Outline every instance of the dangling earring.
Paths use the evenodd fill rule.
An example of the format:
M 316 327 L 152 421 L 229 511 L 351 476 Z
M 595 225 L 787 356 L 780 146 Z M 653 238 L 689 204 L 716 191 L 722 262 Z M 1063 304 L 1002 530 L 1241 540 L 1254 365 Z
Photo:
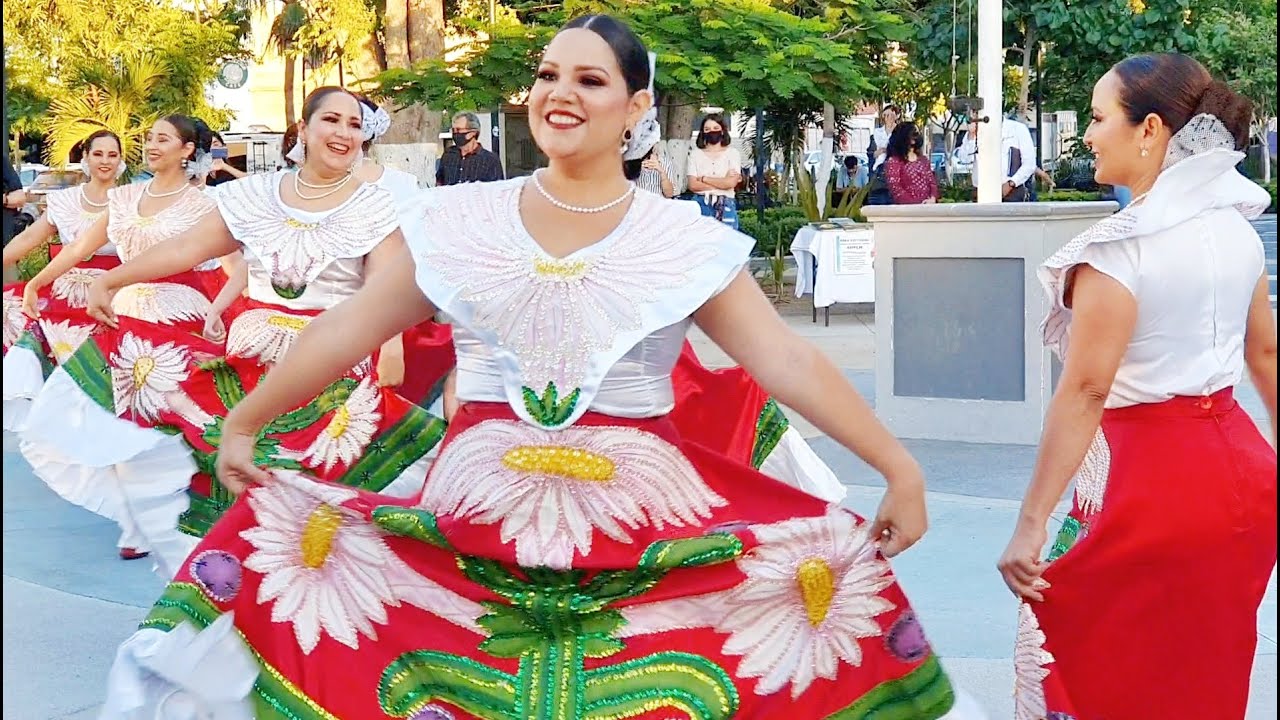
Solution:
M 620 151 L 621 154 L 625 154 L 627 150 L 629 144 L 633 137 L 632 131 L 628 129 L 624 131 L 623 139 L 623 143 L 621 144 Z
M 182 167 L 186 170 L 189 166 L 189 159 L 185 157 L 182 161 Z
M 1149 154 L 1149 149 L 1146 147 L 1142 147 L 1140 151 L 1140 156 L 1146 158 Z

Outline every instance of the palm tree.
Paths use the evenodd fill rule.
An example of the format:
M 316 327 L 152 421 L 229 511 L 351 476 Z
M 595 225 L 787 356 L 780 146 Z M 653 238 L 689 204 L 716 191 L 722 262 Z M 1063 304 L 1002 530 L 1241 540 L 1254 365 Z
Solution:
M 283 90 L 285 101 L 285 114 L 287 125 L 295 124 L 297 117 L 294 88 L 296 67 L 298 56 L 296 45 L 299 34 L 306 25 L 309 19 L 308 13 L 301 0 L 287 0 L 281 11 L 272 21 L 268 43 L 268 47 L 277 51 L 284 60 Z M 264 8 L 268 0 L 257 0 Z
M 125 160 L 135 168 L 141 160 L 144 136 L 156 119 L 149 105 L 149 99 L 156 86 L 162 82 L 170 70 L 166 64 L 148 55 L 137 54 L 121 58 L 116 72 L 101 72 L 80 88 L 65 94 L 51 101 L 46 150 L 47 159 L 53 167 L 65 166 L 73 146 L 94 132 L 104 129 L 112 131 L 121 139 Z

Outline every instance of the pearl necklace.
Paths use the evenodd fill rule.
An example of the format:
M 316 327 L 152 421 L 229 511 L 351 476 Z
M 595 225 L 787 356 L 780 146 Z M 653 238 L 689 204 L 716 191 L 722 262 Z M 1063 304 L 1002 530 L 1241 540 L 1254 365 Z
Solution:
M 145 194 L 153 198 L 162 198 L 174 196 L 184 192 L 190 188 L 190 185 L 184 182 L 184 184 L 176 190 L 163 193 L 157 193 L 153 192 L 152 187 L 154 180 L 148 181 L 144 189 Z
M 299 183 L 304 186 L 313 189 L 323 190 L 342 186 L 351 176 L 354 171 L 354 167 L 341 178 L 334 182 L 321 184 L 313 184 L 308 182 L 300 177 L 301 169 L 295 175 L 295 186 Z
M 80 194 L 83 202 L 90 207 L 99 209 L 106 208 L 109 204 L 109 200 L 102 203 L 98 203 L 91 200 L 88 196 L 83 185 L 80 188 Z
M 299 179 L 300 172 L 293 172 L 294 190 L 295 193 L 300 199 L 310 201 L 319 200 L 331 196 L 343 189 L 345 185 L 353 176 L 349 173 L 336 183 L 331 185 L 318 186 L 316 185 L 309 185 Z M 301 190 L 301 185 L 306 185 L 312 188 L 331 188 L 325 192 L 312 196 L 304 194 Z
M 594 207 L 583 207 L 571 205 L 563 202 L 552 196 L 542 185 L 539 178 L 539 172 L 535 171 L 532 176 L 533 183 L 540 194 L 550 203 L 559 209 L 578 214 L 597 214 L 608 210 L 620 204 L 633 194 L 635 187 L 635 183 L 629 181 L 627 190 L 619 197 L 605 204 Z

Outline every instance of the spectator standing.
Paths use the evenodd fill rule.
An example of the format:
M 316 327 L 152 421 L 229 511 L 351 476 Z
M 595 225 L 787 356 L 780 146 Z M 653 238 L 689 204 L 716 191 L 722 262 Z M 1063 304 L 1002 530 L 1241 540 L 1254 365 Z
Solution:
M 710 114 L 703 119 L 694 148 L 688 160 L 688 189 L 696 195 L 704 216 L 714 217 L 737 229 L 737 209 L 734 194 L 741 177 L 741 154 L 732 146 L 724 115 Z
M 914 122 L 906 122 L 898 125 L 888 140 L 885 165 L 885 179 L 894 204 L 921 204 L 936 203 L 938 195 L 938 187 L 930 159 L 924 152 L 923 138 Z
M 1001 124 L 1002 166 L 1006 168 L 1002 191 L 1003 202 L 1024 202 L 1029 200 L 1031 194 L 1028 185 L 1034 176 L 1036 168 L 1035 157 L 1035 146 L 1028 127 L 1016 118 L 1006 117 Z M 977 122 L 971 122 L 965 139 L 958 153 L 962 162 L 973 163 L 973 181 L 976 188 L 979 181 L 976 161 L 977 149 Z
M 452 123 L 452 134 L 453 146 L 445 152 L 437 169 L 436 180 L 437 186 L 453 185 L 472 182 L 487 182 L 503 180 L 505 175 L 500 159 L 496 154 L 482 147 L 479 138 L 481 125 L 478 116 L 468 111 L 454 116 Z

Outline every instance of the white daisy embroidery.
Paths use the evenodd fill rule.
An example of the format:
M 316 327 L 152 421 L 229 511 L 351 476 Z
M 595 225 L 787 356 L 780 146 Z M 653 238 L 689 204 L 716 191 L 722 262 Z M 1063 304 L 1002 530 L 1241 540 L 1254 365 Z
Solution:
M 688 460 L 669 444 L 654 435 L 630 428 L 607 427 L 571 428 L 552 433 L 521 422 L 489 420 L 463 432 L 444 449 L 428 479 L 420 505 L 431 512 L 470 518 L 481 524 L 501 524 L 501 541 L 515 542 L 517 563 L 527 566 L 570 567 L 575 552 L 590 553 L 593 535 L 597 531 L 622 544 L 633 541 L 626 528 L 694 525 L 726 502 L 706 485 Z
M 92 334 L 94 327 L 90 325 L 79 325 L 73 324 L 69 321 L 52 322 L 45 320 L 40 324 L 50 348 L 57 362 L 61 364 L 66 362 Z
M 310 321 L 311 317 L 289 314 L 269 309 L 252 309 L 241 314 L 232 322 L 227 339 L 227 355 L 257 360 L 262 365 L 278 364 Z
M 113 310 L 118 314 L 146 321 L 169 325 L 182 320 L 203 320 L 211 304 L 205 296 L 194 288 L 176 283 L 141 283 L 128 286 L 119 291 L 112 301 Z
M 340 504 L 357 496 L 352 489 L 307 481 L 289 473 L 277 473 L 275 482 L 252 489 L 247 499 L 259 525 L 240 533 L 255 549 L 243 566 L 264 576 L 255 600 L 260 604 L 275 602 L 270 612 L 273 622 L 292 622 L 299 647 L 308 654 L 316 648 L 322 632 L 350 648 L 358 649 L 360 635 L 377 640 L 374 623 L 387 624 L 386 606 L 399 607 L 403 601 L 477 631 L 474 619 L 485 612 L 479 606 L 459 598 L 415 572 L 388 547 L 376 527 Z
M 13 290 L 5 290 L 3 294 L 3 344 L 6 349 L 17 341 L 21 336 L 27 324 L 27 319 L 22 310 L 22 297 Z
M 125 333 L 110 360 L 116 413 L 122 414 L 129 409 L 144 420 L 155 420 L 161 410 L 169 409 L 167 394 L 179 390 L 180 383 L 189 377 L 188 353 L 171 342 L 158 346 L 131 333 Z
M 894 582 L 888 563 L 879 557 L 865 524 L 846 511 L 834 510 L 824 517 L 804 518 L 751 529 L 761 544 L 736 563 L 747 578 L 725 597 L 724 613 L 716 629 L 730 634 L 723 649 L 726 654 L 743 656 L 737 674 L 758 679 L 756 694 L 767 695 L 780 691 L 790 682 L 792 698 L 799 697 L 816 678 L 835 679 L 840 662 L 857 667 L 863 660 L 859 640 L 883 634 L 876 617 L 893 609 L 895 605 L 878 594 Z
M 381 397 L 379 389 L 371 379 L 366 378 L 356 386 L 343 404 L 334 412 L 325 428 L 319 434 L 303 455 L 305 463 L 312 467 L 322 466 L 326 472 L 336 464 L 350 465 L 358 458 L 376 433 L 381 416 L 379 409 Z
M 71 307 L 82 309 L 88 307 L 88 300 L 89 290 L 93 282 L 107 271 L 91 268 L 73 268 L 54 280 L 51 286 L 51 292 L 54 297 L 64 301 Z
M 1043 648 L 1046 637 L 1030 605 L 1024 602 L 1019 606 L 1019 619 L 1014 658 L 1015 674 L 1015 720 L 1041 720 L 1048 714 L 1043 682 L 1050 672 L 1046 666 L 1054 661 L 1054 656 Z

